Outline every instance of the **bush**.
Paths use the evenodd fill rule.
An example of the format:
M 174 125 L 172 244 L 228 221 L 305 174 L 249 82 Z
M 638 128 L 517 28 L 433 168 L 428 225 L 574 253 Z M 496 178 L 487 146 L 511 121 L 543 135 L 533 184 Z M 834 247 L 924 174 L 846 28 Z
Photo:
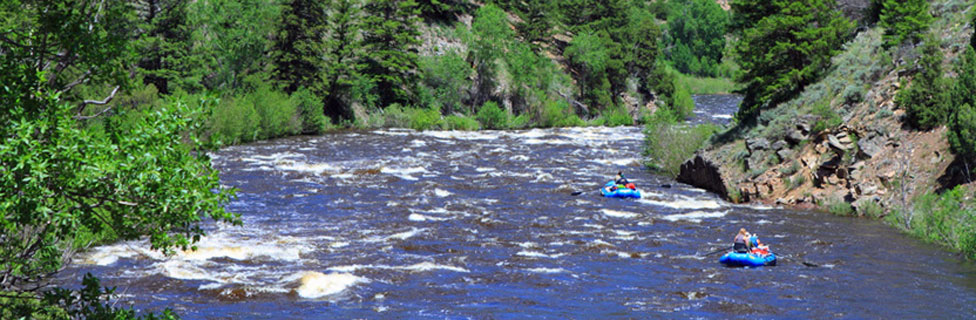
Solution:
M 297 106 L 285 92 L 273 89 L 270 85 L 262 85 L 253 92 L 246 95 L 245 99 L 251 103 L 259 116 L 259 122 L 260 128 L 258 139 L 266 139 L 296 134 L 301 131 L 300 115 Z
M 883 216 L 884 210 L 877 202 L 868 200 L 869 201 L 864 201 L 859 205 L 857 209 L 858 213 L 862 216 L 866 216 L 874 218 L 878 218 Z
M 962 185 L 940 194 L 929 192 L 916 197 L 913 202 L 914 206 L 907 214 L 890 215 L 894 222 L 914 235 L 928 241 L 942 244 L 961 251 L 969 257 L 976 258 L 976 237 L 973 236 L 976 231 L 976 204 L 971 200 L 965 201 L 965 189 Z
M 215 142 L 230 144 L 244 143 L 257 140 L 260 122 L 260 116 L 254 108 L 253 103 L 241 97 L 226 97 L 217 104 L 212 116 L 210 124 L 212 129 L 211 140 Z
M 442 122 L 440 108 L 439 106 L 435 105 L 430 108 L 407 108 L 407 112 L 410 118 L 409 123 L 411 129 L 422 131 L 425 130 L 435 129 L 439 128 Z
M 620 106 L 611 106 L 610 108 L 604 109 L 602 113 L 600 118 L 602 119 L 601 124 L 605 126 L 626 126 L 633 125 L 633 119 L 624 107 Z
M 645 129 L 645 144 L 644 155 L 648 158 L 646 162 L 647 166 L 672 178 L 677 176 L 680 172 L 680 165 L 695 154 L 718 129 L 716 125 L 706 124 L 691 127 L 675 122 L 675 116 L 666 110 L 660 110 L 651 117 Z
M 850 215 L 855 211 L 851 204 L 841 199 L 832 199 L 827 205 L 829 212 L 833 214 L 838 215 L 845 216 Z
M 553 101 L 547 101 L 543 110 L 541 118 L 539 122 L 540 126 L 545 127 L 562 127 L 581 126 L 585 124 L 583 120 L 573 112 L 569 104 L 564 100 L 557 100 Z
M 695 106 L 694 101 L 688 89 L 683 86 L 677 86 L 674 95 L 672 108 L 676 115 L 681 119 L 686 119 L 691 118 L 694 114 L 694 110 Z
M 480 126 L 477 120 L 473 118 L 469 117 L 465 117 L 453 115 L 449 115 L 444 119 L 444 123 L 445 129 L 449 130 L 453 130 L 470 131 L 478 130 Z
M 510 115 L 505 110 L 499 107 L 497 103 L 490 101 L 482 105 L 477 114 L 476 118 L 481 124 L 483 128 L 490 129 L 505 129 L 509 128 Z
M 290 95 L 292 102 L 299 110 L 301 122 L 301 133 L 308 134 L 316 134 L 323 133 L 332 126 L 331 120 L 324 115 L 324 105 L 321 99 L 309 90 L 305 88 L 301 88 Z
M 704 76 L 717 76 L 717 62 L 722 61 L 725 45 L 725 38 L 729 22 L 729 15 L 714 0 L 673 0 L 667 2 L 669 6 L 668 23 L 668 35 L 666 39 L 672 50 L 669 57 L 680 72 Z
M 815 104 L 811 112 L 811 113 L 820 117 L 814 125 L 812 131 L 815 132 L 819 132 L 838 127 L 843 121 L 841 117 L 830 107 L 829 103 L 825 101 L 822 101 Z

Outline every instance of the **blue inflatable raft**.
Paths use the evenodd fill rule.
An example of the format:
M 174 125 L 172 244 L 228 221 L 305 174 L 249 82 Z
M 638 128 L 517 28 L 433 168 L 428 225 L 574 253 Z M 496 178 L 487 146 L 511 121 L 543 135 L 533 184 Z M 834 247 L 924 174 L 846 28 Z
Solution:
M 615 181 L 609 181 L 601 190 L 602 194 L 606 197 L 615 198 L 640 198 L 641 196 L 639 190 L 626 188 L 618 188 L 612 191 L 608 191 L 608 187 L 611 187 L 615 185 Z
M 776 262 L 776 257 L 774 253 L 770 253 L 766 255 L 762 255 L 750 253 L 742 253 L 730 252 L 720 257 L 719 262 L 728 266 L 746 266 L 750 267 L 769 266 L 775 266 Z

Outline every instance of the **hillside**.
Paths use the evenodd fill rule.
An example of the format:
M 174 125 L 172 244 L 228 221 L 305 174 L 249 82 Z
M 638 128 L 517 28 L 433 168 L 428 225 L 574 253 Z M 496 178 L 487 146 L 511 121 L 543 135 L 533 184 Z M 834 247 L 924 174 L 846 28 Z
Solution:
M 961 156 L 953 153 L 946 138 L 948 129 L 944 124 L 925 131 L 910 126 L 905 107 L 896 103 L 896 95 L 908 87 L 919 74 L 921 56 L 909 48 L 883 49 L 883 28 L 875 25 L 861 28 L 857 34 L 832 61 L 832 68 L 820 81 L 808 86 L 795 98 L 763 113 L 757 125 L 740 125 L 719 134 L 682 166 L 678 181 L 711 190 L 734 202 L 750 202 L 830 211 L 835 213 L 882 218 L 900 227 L 929 239 L 955 247 L 966 241 L 964 231 L 927 230 L 931 213 L 933 199 L 944 199 L 946 192 L 960 185 L 963 199 L 954 209 L 962 214 L 939 218 L 938 224 L 970 226 L 976 217 L 967 217 L 965 212 L 972 212 L 973 181 Z M 934 1 L 932 12 L 935 19 L 931 28 L 941 43 L 939 52 L 945 77 L 952 79 L 957 77 L 954 67 L 973 31 L 969 18 L 972 10 L 972 2 Z

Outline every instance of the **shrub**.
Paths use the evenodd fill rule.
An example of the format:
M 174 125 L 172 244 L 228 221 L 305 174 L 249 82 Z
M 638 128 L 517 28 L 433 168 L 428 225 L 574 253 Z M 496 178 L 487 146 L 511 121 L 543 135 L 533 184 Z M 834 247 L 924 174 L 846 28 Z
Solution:
M 819 132 L 837 127 L 843 122 L 842 118 L 830 107 L 829 103 L 825 101 L 822 101 L 815 104 L 811 112 L 811 113 L 820 117 L 814 125 L 812 131 L 815 132 Z
M 330 128 L 332 124 L 330 119 L 324 115 L 324 112 L 322 100 L 309 90 L 303 87 L 291 94 L 292 103 L 296 106 L 300 113 L 301 125 L 301 133 L 310 134 L 318 134 L 323 132 Z
M 442 122 L 440 108 L 439 106 L 435 105 L 429 108 L 407 108 L 407 112 L 410 118 L 409 123 L 411 129 L 422 131 L 439 128 Z
M 859 205 L 857 209 L 858 213 L 862 216 L 866 216 L 874 218 L 879 218 L 884 214 L 884 210 L 877 202 L 868 200 L 869 201 L 864 201 Z
M 449 130 L 453 130 L 470 131 L 478 130 L 480 125 L 476 119 L 469 117 L 451 115 L 444 118 L 444 123 L 445 129 Z
M 914 205 L 909 214 L 893 215 L 894 223 L 907 229 L 912 234 L 925 240 L 946 245 L 961 251 L 970 257 L 976 258 L 976 239 L 973 235 L 976 230 L 976 204 L 971 200 L 965 200 L 965 187 L 958 186 L 941 194 L 928 192 L 913 199 Z
M 265 139 L 295 134 L 301 131 L 300 115 L 295 101 L 291 100 L 287 94 L 282 91 L 277 90 L 266 84 L 259 86 L 252 92 L 245 95 L 243 99 L 252 106 L 259 116 L 259 130 L 256 137 L 258 139 Z
M 505 129 L 509 128 L 510 115 L 505 110 L 499 107 L 497 103 L 490 101 L 482 105 L 477 114 L 476 118 L 481 124 L 483 128 L 490 129 Z
M 253 103 L 241 97 L 226 97 L 218 102 L 212 115 L 210 125 L 212 129 L 211 140 L 215 142 L 231 144 L 249 142 L 257 139 L 260 122 L 260 116 L 254 108 Z
M 851 204 L 841 199 L 832 199 L 827 205 L 829 212 L 833 214 L 842 216 L 851 215 L 854 211 L 854 210 Z
M 645 129 L 645 144 L 644 155 L 649 158 L 646 160 L 647 166 L 673 178 L 679 174 L 681 164 L 695 154 L 718 129 L 716 125 L 707 124 L 690 127 L 686 125 L 676 123 L 673 116 L 667 111 L 659 111 L 652 116 Z
M 612 106 L 601 111 L 602 125 L 609 126 L 624 126 L 633 125 L 633 119 L 623 106 Z
M 884 39 L 886 48 L 898 45 L 907 41 L 913 44 L 920 40 L 924 31 L 928 29 L 933 19 L 929 12 L 929 1 L 925 0 L 881 0 L 880 21 L 879 25 L 885 29 Z
M 585 124 L 572 110 L 569 104 L 564 100 L 556 100 L 554 101 L 547 101 L 543 110 L 539 125 L 543 127 L 560 127 L 581 126 Z

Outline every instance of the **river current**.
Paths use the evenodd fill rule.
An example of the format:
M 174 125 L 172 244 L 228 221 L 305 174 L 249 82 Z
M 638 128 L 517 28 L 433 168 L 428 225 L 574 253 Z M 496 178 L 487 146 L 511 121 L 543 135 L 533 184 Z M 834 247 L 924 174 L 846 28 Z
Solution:
M 642 132 L 637 126 L 475 132 L 380 130 L 288 138 L 225 148 L 211 155 L 224 185 L 240 189 L 228 209 L 243 214 L 243 227 L 209 224 L 198 250 L 165 257 L 137 241 L 97 247 L 81 255 L 60 277 L 71 284 L 87 271 L 99 276 L 105 285 L 118 287 L 119 300 L 144 312 L 172 308 L 186 319 L 429 319 L 474 319 L 739 318 L 973 318 L 976 314 L 976 266 L 936 246 L 924 244 L 876 221 L 770 207 L 733 205 L 705 192 L 650 173 L 641 166 Z M 730 268 L 720 265 L 714 251 L 729 246 L 736 231 L 743 226 L 759 236 L 780 258 L 777 267 Z M 604 199 L 597 189 L 620 170 L 643 191 L 643 199 Z

